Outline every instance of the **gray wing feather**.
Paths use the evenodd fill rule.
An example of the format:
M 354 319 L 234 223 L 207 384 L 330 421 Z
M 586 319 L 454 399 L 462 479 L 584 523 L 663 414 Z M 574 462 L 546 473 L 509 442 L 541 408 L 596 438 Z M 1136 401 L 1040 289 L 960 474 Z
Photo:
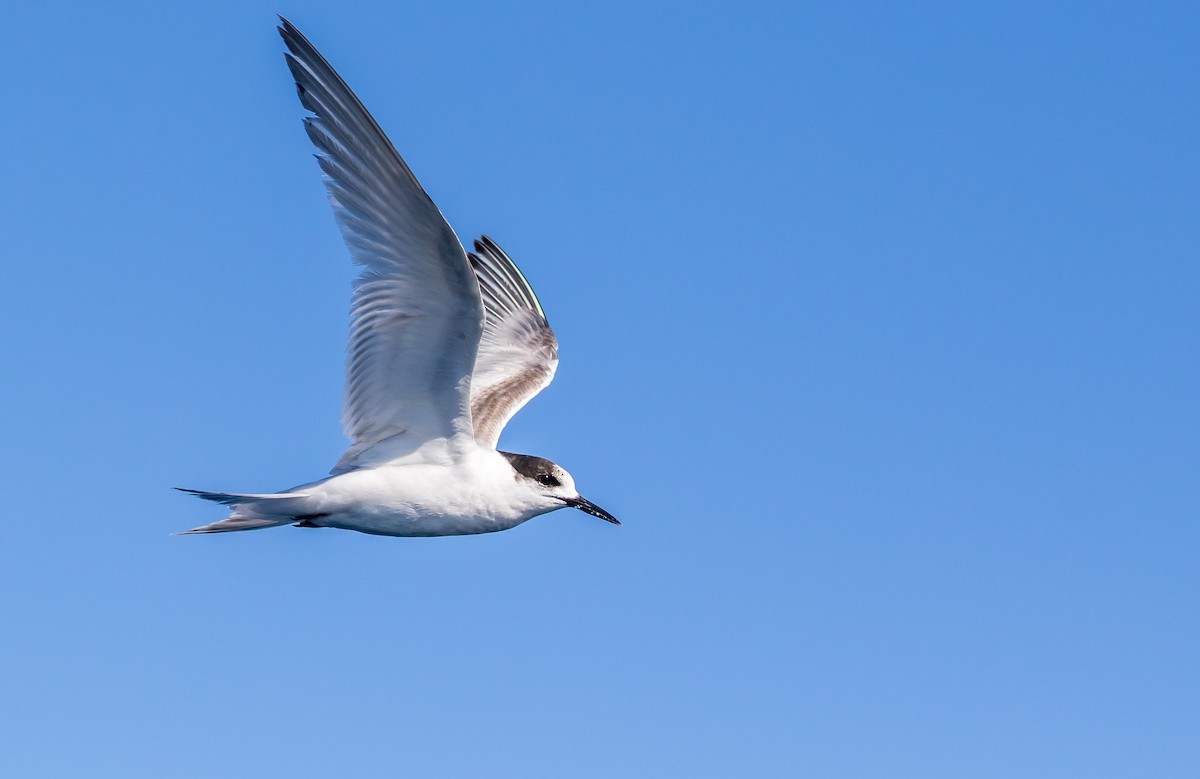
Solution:
M 293 25 L 283 18 L 279 31 L 289 51 L 285 55 L 303 106 L 314 115 L 304 119 L 305 128 L 316 149 L 334 213 L 354 262 L 364 267 L 353 288 L 342 426 L 353 445 L 338 469 L 353 468 L 353 460 L 381 441 L 404 439 L 401 448 L 411 451 L 427 440 L 471 435 L 470 382 L 482 329 L 483 313 L 477 283 L 460 241 L 377 123 L 337 73 Z
M 468 255 L 478 281 L 485 317 L 472 383 L 471 408 L 476 440 L 482 445 L 495 448 L 502 429 L 516 412 L 551 382 L 558 364 L 557 341 L 540 304 L 530 285 L 510 258 L 486 235 L 474 243 L 475 252 Z

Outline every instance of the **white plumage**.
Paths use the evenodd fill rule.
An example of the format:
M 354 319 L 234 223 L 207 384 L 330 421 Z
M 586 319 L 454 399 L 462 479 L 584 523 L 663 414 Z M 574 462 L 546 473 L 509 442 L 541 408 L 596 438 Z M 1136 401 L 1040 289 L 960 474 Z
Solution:
M 279 29 L 289 51 L 285 55 L 303 106 L 313 113 L 303 123 L 316 149 L 334 213 L 354 262 L 364 267 L 353 288 L 342 422 L 351 445 L 333 468 L 331 477 L 273 494 L 239 494 L 186 491 L 233 508 L 230 518 L 186 532 L 211 533 L 295 524 L 306 527 L 336 527 L 383 535 L 414 536 L 471 534 L 507 529 L 536 516 L 568 505 L 618 524 L 612 516 L 580 497 L 569 474 L 546 459 L 496 451 L 499 434 L 510 418 L 552 380 L 558 362 L 557 342 L 534 292 L 510 258 L 486 235 L 474 243 L 475 252 L 468 254 L 438 209 L 364 106 L 312 45 L 284 18 Z

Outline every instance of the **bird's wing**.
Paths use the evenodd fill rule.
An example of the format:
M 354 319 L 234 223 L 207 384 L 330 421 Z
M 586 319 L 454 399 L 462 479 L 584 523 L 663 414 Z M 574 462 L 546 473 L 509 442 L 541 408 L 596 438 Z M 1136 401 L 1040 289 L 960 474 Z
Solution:
M 483 315 L 478 285 L 458 238 L 374 119 L 337 73 L 293 25 L 283 18 L 279 31 L 289 50 L 285 55 L 303 106 L 314 114 L 303 121 L 314 145 L 336 219 L 355 263 L 364 266 L 354 285 L 342 421 L 352 446 L 334 472 L 352 469 L 369 452 L 376 463 L 409 453 L 435 438 L 471 441 L 470 382 L 482 329 Z
M 511 259 L 486 235 L 474 243 L 475 252 L 468 256 L 479 283 L 485 314 L 484 326 L 476 359 L 471 392 L 471 408 L 475 437 L 480 445 L 495 448 L 502 429 L 515 413 L 551 382 L 558 364 L 557 340 L 531 287 Z

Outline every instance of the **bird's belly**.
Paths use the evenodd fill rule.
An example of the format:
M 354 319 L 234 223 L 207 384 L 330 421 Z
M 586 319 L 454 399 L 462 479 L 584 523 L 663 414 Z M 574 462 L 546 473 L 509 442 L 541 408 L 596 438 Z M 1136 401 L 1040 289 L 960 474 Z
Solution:
M 346 529 L 377 535 L 400 536 L 438 536 L 478 534 L 509 529 L 540 513 L 512 503 L 499 483 L 494 485 L 467 474 L 445 469 L 430 469 L 409 466 L 347 473 L 321 483 L 323 498 L 315 516 L 306 517 L 308 525 Z
M 437 536 L 466 535 L 500 531 L 511 528 L 528 518 L 497 518 L 483 511 L 472 513 L 431 513 L 418 510 L 375 508 L 332 514 L 312 520 L 313 525 L 352 530 L 375 535 L 414 537 L 421 536 Z

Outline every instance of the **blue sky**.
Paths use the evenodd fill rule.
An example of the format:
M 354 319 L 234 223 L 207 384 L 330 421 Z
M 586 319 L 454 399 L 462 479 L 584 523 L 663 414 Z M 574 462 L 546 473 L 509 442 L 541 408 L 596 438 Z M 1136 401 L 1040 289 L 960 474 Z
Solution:
M 5 336 L 5 535 L 1 547 L 0 774 L 15 776 L 1188 776 L 1200 773 L 1200 675 L 1197 357 L 1200 13 L 1193 4 L 707 3 L 84 3 L 16 4 L 0 32 L 6 114 L 0 325 Z M 562 511 L 490 537 L 404 540 L 289 528 L 217 537 L 169 537 L 221 513 L 169 488 L 266 491 L 320 477 L 340 454 L 341 365 L 351 267 L 327 207 L 273 24 L 277 11 L 294 20 L 360 94 L 464 240 L 487 231 L 517 260 L 538 291 L 562 343 L 559 377 L 506 430 L 503 447 L 554 458 L 625 527 Z

